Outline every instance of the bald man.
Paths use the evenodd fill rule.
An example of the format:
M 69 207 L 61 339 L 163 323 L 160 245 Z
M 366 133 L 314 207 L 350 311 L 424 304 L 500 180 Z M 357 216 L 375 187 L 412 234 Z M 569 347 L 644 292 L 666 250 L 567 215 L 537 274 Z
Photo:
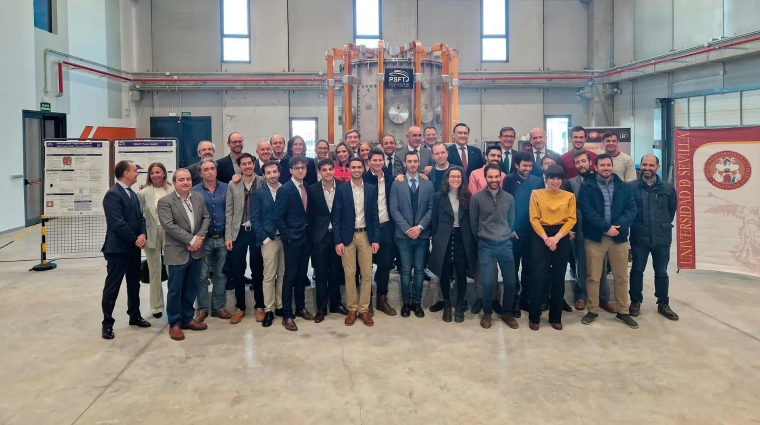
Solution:
M 270 138 L 270 144 L 272 148 L 272 153 L 271 160 L 279 163 L 283 159 L 286 154 L 285 148 L 286 144 L 284 137 L 280 135 L 275 135 Z
M 266 140 L 262 140 L 258 142 L 256 150 L 256 154 L 258 157 L 254 164 L 254 173 L 263 177 L 263 166 L 266 162 L 270 160 L 272 156 L 272 147 L 270 143 Z
M 413 126 L 408 129 L 406 135 L 407 143 L 405 147 L 397 151 L 395 156 L 393 170 L 393 177 L 406 174 L 406 169 L 404 165 L 404 159 L 407 152 L 414 152 L 418 153 L 420 162 L 418 172 L 426 180 L 428 175 L 432 170 L 434 163 L 431 150 L 421 145 L 422 143 L 422 130 L 418 126 Z
M 530 133 L 531 152 L 534 160 L 534 165 L 530 174 L 543 178 L 542 159 L 547 156 L 554 159 L 556 165 L 562 165 L 561 158 L 559 154 L 546 148 L 546 134 L 544 130 L 539 128 L 534 128 Z

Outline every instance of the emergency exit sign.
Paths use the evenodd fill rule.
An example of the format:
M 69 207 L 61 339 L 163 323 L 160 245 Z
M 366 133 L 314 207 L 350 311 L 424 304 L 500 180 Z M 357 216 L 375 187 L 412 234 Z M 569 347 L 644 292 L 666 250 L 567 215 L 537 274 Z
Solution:
M 50 112 L 51 110 L 51 104 L 48 102 L 40 102 L 40 111 L 46 112 Z
M 191 116 L 191 112 L 185 111 L 184 110 L 181 114 L 181 116 Z

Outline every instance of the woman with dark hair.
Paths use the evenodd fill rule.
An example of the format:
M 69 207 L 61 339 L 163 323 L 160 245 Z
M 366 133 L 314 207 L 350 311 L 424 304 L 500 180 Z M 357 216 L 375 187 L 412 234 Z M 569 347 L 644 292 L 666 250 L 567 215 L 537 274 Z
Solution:
M 289 160 L 295 156 L 306 156 L 306 147 L 304 139 L 300 136 L 297 135 L 290 138 L 287 143 L 287 151 L 285 156 L 281 161 L 282 172 L 279 179 L 280 183 L 284 183 L 291 179 Z M 309 160 L 307 163 L 307 172 L 304 181 L 307 187 L 311 184 L 317 182 L 317 176 L 316 167 L 314 161 Z
M 364 164 L 364 171 L 366 172 L 370 170 L 369 161 L 369 156 L 370 152 L 373 148 L 371 142 L 367 141 L 362 141 L 358 148 L 358 156 L 363 160 Z
M 562 330 L 561 316 L 563 311 L 565 286 L 564 280 L 571 248 L 571 231 L 576 223 L 576 200 L 574 194 L 561 189 L 564 178 L 564 171 L 559 165 L 551 165 L 544 173 L 546 188 L 533 191 L 530 198 L 529 212 L 531 225 L 534 231 L 532 246 L 533 269 L 529 319 L 529 328 L 535 331 L 539 329 L 542 299 L 546 287 L 550 288 L 549 322 L 555 330 Z
M 349 170 L 349 163 L 352 151 L 349 145 L 345 142 L 342 142 L 336 146 L 334 158 L 335 163 L 334 166 L 334 179 L 345 182 L 350 181 L 351 177 Z
M 452 272 L 455 273 L 457 293 L 456 307 L 454 320 L 458 323 L 464 322 L 465 294 L 467 286 L 466 274 L 469 269 L 474 275 L 477 265 L 477 246 L 471 231 L 469 220 L 469 206 L 471 195 L 465 181 L 465 174 L 463 168 L 458 166 L 453 166 L 444 173 L 440 191 L 434 194 L 431 219 L 432 239 L 432 248 L 428 262 L 428 266 L 431 272 L 439 277 L 439 285 L 444 301 L 443 320 L 449 323 L 452 319 L 452 313 L 450 295 L 450 279 Z
M 161 256 L 165 241 L 165 233 L 159 222 L 156 209 L 158 200 L 163 197 L 174 192 L 172 185 L 168 180 L 167 171 L 163 163 L 157 162 L 149 165 L 147 171 L 146 184 L 137 194 L 146 224 L 147 235 L 144 248 L 149 272 L 150 286 L 150 307 L 154 317 L 160 318 L 164 309 L 164 301 L 162 285 L 162 263 Z

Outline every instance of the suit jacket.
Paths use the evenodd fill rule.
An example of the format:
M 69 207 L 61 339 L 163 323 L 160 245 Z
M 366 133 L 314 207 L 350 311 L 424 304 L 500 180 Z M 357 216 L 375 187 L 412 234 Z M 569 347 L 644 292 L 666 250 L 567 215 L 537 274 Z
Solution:
M 390 209 L 390 196 L 391 188 L 394 178 L 390 177 L 388 173 L 385 173 L 384 177 L 384 181 L 386 200 L 386 208 Z M 378 180 L 371 170 L 364 173 L 362 177 L 365 182 L 374 186 L 378 186 Z
M 252 194 L 251 219 L 251 223 L 255 236 L 256 246 L 261 246 L 266 238 L 274 240 L 278 231 L 273 219 L 275 205 L 275 201 L 268 186 L 264 184 Z
M 352 184 L 349 182 L 336 188 L 336 193 L 331 216 L 333 224 L 333 234 L 335 245 L 342 244 L 347 247 L 352 243 L 355 231 L 355 222 L 356 216 L 353 195 Z M 377 197 L 377 190 L 376 186 L 363 183 L 364 195 L 364 203 L 365 225 L 368 239 L 370 244 L 375 243 L 379 243 L 380 228 L 378 214 Z
M 217 180 L 229 184 L 234 174 L 236 174 L 234 169 L 233 160 L 230 155 L 228 155 L 216 161 L 217 171 Z
M 479 148 L 467 144 L 467 148 L 468 156 L 467 154 L 468 166 L 466 172 L 468 179 L 473 170 L 481 168 L 485 165 L 485 161 L 482 152 Z M 448 153 L 448 160 L 451 165 L 463 166 L 461 159 L 461 151 L 459 151 L 459 146 L 455 143 L 453 143 L 447 147 Z
M 432 204 L 434 191 L 432 183 L 426 179 L 419 178 L 418 195 L 418 205 L 416 217 L 414 216 L 411 204 L 411 191 L 409 183 L 406 179 L 402 182 L 394 181 L 391 187 L 390 202 L 389 210 L 392 220 L 396 223 L 395 238 L 408 238 L 406 233 L 412 226 L 421 225 L 423 229 L 419 237 L 424 239 L 431 237 L 431 231 L 430 227 L 432 212 Z
M 583 181 L 583 176 L 577 175 L 576 176 L 566 180 L 562 184 L 561 189 L 569 192 L 574 194 L 577 198 L 579 194 L 580 188 Z M 572 230 L 576 235 L 576 239 L 583 240 L 584 238 L 582 230 L 582 218 L 583 220 L 582 212 L 579 206 L 577 204 L 576 209 L 576 216 L 577 220 L 575 225 Z
M 239 232 L 241 225 L 246 221 L 250 220 L 253 214 L 253 207 L 250 208 L 251 216 L 244 218 L 243 214 L 245 195 L 245 186 L 242 178 L 239 182 L 235 183 L 230 182 L 228 186 L 225 210 L 225 240 L 235 241 Z M 251 205 L 253 204 L 253 194 L 261 187 L 267 185 L 263 177 L 255 175 L 252 188 Z
M 428 261 L 428 267 L 431 272 L 440 278 L 444 265 L 445 255 L 448 250 L 450 244 L 452 231 L 454 227 L 454 212 L 448 193 L 438 192 L 434 194 L 431 220 L 432 240 L 432 247 Z M 477 246 L 476 239 L 472 234 L 469 216 L 469 210 L 462 208 L 461 203 L 458 212 L 458 222 L 461 232 L 467 259 L 468 269 L 475 272 L 477 265 Z
M 512 148 L 510 154 L 509 159 L 509 163 L 503 163 L 502 166 L 502 170 L 505 174 L 509 174 L 515 171 L 514 156 L 518 151 Z M 504 154 L 504 150 L 502 150 L 502 159 Z
M 120 184 L 115 183 L 107 192 L 103 199 L 102 203 L 107 224 L 105 240 L 101 251 L 106 254 L 129 253 L 136 249 L 135 243 L 140 234 L 146 234 L 146 222 L 141 210 L 139 199 L 138 197 L 136 208 L 127 192 Z
M 308 223 L 308 227 L 311 233 L 313 243 L 316 244 L 323 241 L 325 237 L 330 236 L 328 233 L 329 226 L 332 222 L 331 217 L 331 212 L 328 207 L 321 182 L 317 182 L 307 187 L 308 203 L 307 207 Z M 345 183 L 338 180 L 334 180 L 335 184 L 335 197 L 337 196 L 337 187 Z M 335 198 L 333 198 L 333 210 L 335 203 Z
M 533 157 L 534 163 L 531 173 L 532 174 L 543 178 L 543 171 L 540 164 L 536 163 L 535 160 L 536 156 L 533 149 L 532 147 L 529 151 Z M 544 150 L 546 155 L 553 158 L 558 166 L 562 167 L 562 160 L 560 155 L 553 151 L 545 148 Z
M 274 209 L 274 223 L 279 231 L 281 236 L 282 243 L 295 243 L 299 244 L 308 241 L 307 214 L 304 208 L 300 192 L 291 179 L 278 188 Z
M 406 174 L 406 169 L 404 163 L 406 153 L 412 150 L 407 146 L 396 151 L 394 160 L 393 173 L 393 178 L 400 174 Z M 418 149 L 420 160 L 418 172 L 422 172 L 423 167 L 434 165 L 434 162 L 432 158 L 432 150 L 421 145 Z
M 141 210 L 146 223 L 147 237 L 144 248 L 153 249 L 162 247 L 156 246 L 157 238 L 157 230 L 160 225 L 154 200 L 154 188 L 152 184 L 149 184 L 137 193 L 139 201 L 140 199 Z M 167 185 L 165 188 L 168 194 L 174 193 L 174 187 Z
M 202 182 L 202 178 L 200 174 L 200 161 L 197 162 L 188 166 L 187 168 L 191 175 L 192 181 L 192 185 L 194 186 Z
M 159 199 L 157 209 L 159 220 L 166 235 L 164 250 L 165 265 L 183 265 L 187 263 L 190 256 L 195 259 L 200 259 L 204 257 L 205 253 L 203 246 L 199 250 L 192 252 L 188 251 L 187 247 L 195 236 L 205 237 L 210 223 L 209 214 L 202 195 L 198 193 L 190 193 L 189 200 L 191 204 L 195 225 L 191 228 L 183 202 L 175 192 Z
M 305 183 L 307 188 L 311 185 L 317 182 L 317 173 L 315 163 L 311 158 L 308 158 L 307 165 L 307 172 L 304 178 Z M 285 156 L 280 163 L 281 169 L 279 180 L 279 182 L 283 184 L 291 179 L 292 175 L 290 171 L 290 165 L 289 163 L 290 157 Z

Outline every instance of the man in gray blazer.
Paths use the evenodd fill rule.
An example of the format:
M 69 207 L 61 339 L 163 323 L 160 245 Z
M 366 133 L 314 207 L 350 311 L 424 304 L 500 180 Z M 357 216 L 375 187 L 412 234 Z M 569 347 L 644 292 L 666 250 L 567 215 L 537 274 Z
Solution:
M 192 178 L 189 171 L 183 168 L 175 171 L 173 178 L 175 192 L 160 199 L 157 205 L 158 218 L 166 235 L 164 251 L 165 262 L 169 268 L 167 303 L 166 309 L 170 326 L 169 335 L 174 340 L 184 340 L 182 329 L 205 330 L 207 325 L 194 320 L 194 304 L 198 291 L 198 286 L 204 253 L 203 242 L 209 226 L 209 214 L 202 196 L 191 194 Z
M 406 171 L 403 181 L 394 181 L 391 187 L 390 202 L 390 214 L 396 225 L 395 234 L 401 261 L 400 277 L 402 292 L 402 302 L 401 317 L 408 317 L 413 309 L 416 317 L 424 317 L 424 312 L 420 304 L 425 273 L 424 271 L 429 247 L 431 213 L 434 190 L 431 182 L 423 178 L 417 172 L 420 165 L 418 153 L 406 152 L 404 164 Z M 414 286 L 411 286 L 412 272 L 414 268 Z
M 420 173 L 421 177 L 427 181 L 428 175 L 432 170 L 434 164 L 431 149 L 421 146 L 422 140 L 422 132 L 420 128 L 416 126 L 411 126 L 406 135 L 407 141 L 407 145 L 403 148 L 397 151 L 394 161 L 393 172 L 393 179 L 401 174 L 405 174 L 408 170 L 405 168 L 406 154 L 409 152 L 417 153 L 419 157 L 419 167 L 416 172 Z

